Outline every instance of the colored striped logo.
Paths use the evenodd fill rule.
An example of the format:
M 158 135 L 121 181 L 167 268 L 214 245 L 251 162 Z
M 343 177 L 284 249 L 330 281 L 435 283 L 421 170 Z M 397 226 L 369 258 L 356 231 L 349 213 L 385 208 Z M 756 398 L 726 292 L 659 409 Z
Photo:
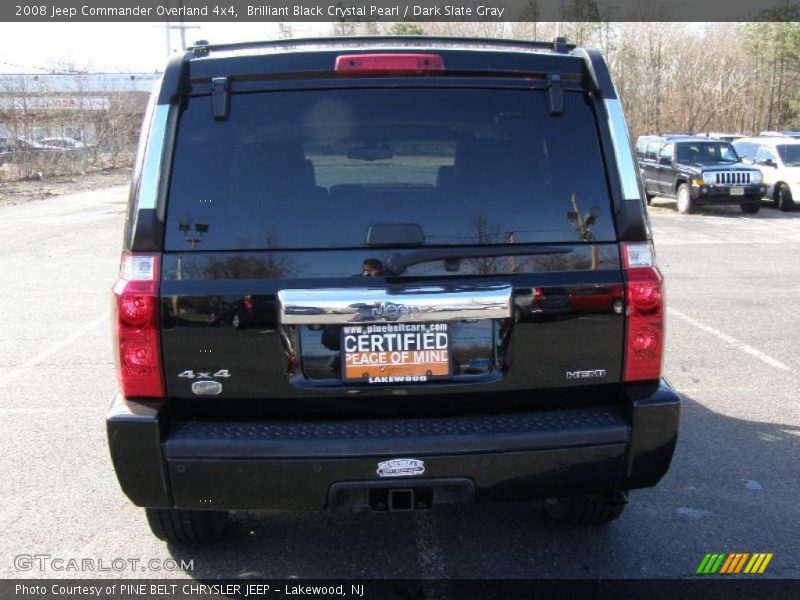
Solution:
M 773 553 L 707 553 L 704 557 L 697 569 L 696 574 L 763 574 L 767 566 L 773 557 Z

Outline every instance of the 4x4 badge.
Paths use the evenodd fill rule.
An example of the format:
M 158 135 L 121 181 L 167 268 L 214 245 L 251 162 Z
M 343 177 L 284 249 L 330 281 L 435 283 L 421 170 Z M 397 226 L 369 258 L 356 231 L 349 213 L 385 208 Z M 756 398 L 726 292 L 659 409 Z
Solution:
M 215 372 L 209 371 L 200 371 L 186 370 L 178 374 L 177 377 L 181 378 L 196 379 L 225 378 L 229 378 L 231 375 L 228 369 L 222 369 Z
M 425 471 L 424 461 L 416 459 L 405 458 L 403 459 L 395 459 L 378 463 L 377 474 L 381 477 L 392 477 L 415 476 L 422 475 Z

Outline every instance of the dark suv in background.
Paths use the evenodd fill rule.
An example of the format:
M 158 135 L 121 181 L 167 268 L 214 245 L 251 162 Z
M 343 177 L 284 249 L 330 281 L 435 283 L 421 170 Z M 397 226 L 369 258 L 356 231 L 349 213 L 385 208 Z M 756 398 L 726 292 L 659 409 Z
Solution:
M 558 523 L 604 524 L 620 516 L 630 490 L 655 485 L 668 470 L 677 437 L 680 397 L 661 376 L 665 313 L 663 279 L 656 264 L 645 203 L 620 103 L 601 54 L 564 43 L 393 37 L 280 41 L 216 46 L 203 43 L 170 61 L 148 110 L 130 196 L 114 321 L 120 387 L 106 421 L 111 454 L 122 489 L 134 503 L 145 508 L 154 534 L 172 542 L 203 542 L 221 535 L 231 510 L 427 510 L 437 504 L 546 499 L 549 513 Z M 232 327 L 228 315 L 244 309 L 249 327 Z M 515 319 L 515 297 L 528 311 Z
M 760 171 L 743 163 L 730 142 L 680 134 L 676 135 L 642 136 L 637 140 L 636 151 L 648 203 L 656 196 L 675 198 L 680 213 L 692 213 L 697 206 L 739 204 L 744 213 L 755 213 L 760 210 L 762 197 L 766 191 Z

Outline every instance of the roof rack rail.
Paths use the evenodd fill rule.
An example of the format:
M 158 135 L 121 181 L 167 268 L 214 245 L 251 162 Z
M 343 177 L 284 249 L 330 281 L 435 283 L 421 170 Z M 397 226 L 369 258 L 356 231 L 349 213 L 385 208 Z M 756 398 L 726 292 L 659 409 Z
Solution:
M 452 37 L 442 36 L 365 36 L 343 37 L 329 36 L 331 37 L 318 37 L 283 39 L 243 42 L 212 44 L 205 40 L 200 40 L 187 49 L 197 57 L 207 56 L 212 52 L 242 50 L 288 46 L 292 47 L 344 43 L 383 43 L 387 42 L 396 43 L 457 43 L 482 45 L 527 47 L 533 49 L 543 49 L 565 54 L 570 52 L 576 48 L 575 44 L 568 43 L 566 38 L 562 37 L 555 38 L 552 42 L 509 39 Z

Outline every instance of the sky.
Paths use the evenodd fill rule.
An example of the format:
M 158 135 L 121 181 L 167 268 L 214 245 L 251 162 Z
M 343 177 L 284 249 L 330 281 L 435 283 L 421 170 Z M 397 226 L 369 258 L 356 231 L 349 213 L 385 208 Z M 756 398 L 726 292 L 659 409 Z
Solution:
M 152 72 L 163 69 L 168 56 L 165 23 L 117 23 L 0 23 L 0 73 L 44 73 L 54 70 L 64 70 L 64 66 L 98 72 Z M 186 23 L 198 29 L 186 30 L 187 45 L 203 38 L 215 43 L 278 38 L 278 23 Z M 330 23 L 290 23 L 295 37 L 326 34 L 330 29 Z M 179 31 L 171 31 L 171 45 L 173 50 L 180 47 Z
M 147 73 L 163 70 L 168 55 L 166 23 L 0 23 L 0 73 L 42 73 L 75 69 L 97 72 L 136 72 Z M 270 39 L 279 37 L 278 23 L 228 23 L 186 23 L 193 28 L 186 31 L 187 46 L 202 38 L 214 43 Z M 292 29 L 293 37 L 305 37 L 331 34 L 331 22 L 317 23 L 287 23 Z M 170 31 L 172 50 L 180 48 L 180 35 L 178 31 Z M 688 27 L 708 27 L 721 24 L 703 23 L 690 23 Z

